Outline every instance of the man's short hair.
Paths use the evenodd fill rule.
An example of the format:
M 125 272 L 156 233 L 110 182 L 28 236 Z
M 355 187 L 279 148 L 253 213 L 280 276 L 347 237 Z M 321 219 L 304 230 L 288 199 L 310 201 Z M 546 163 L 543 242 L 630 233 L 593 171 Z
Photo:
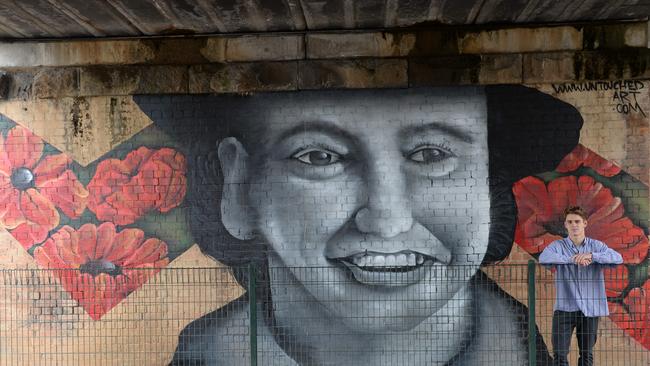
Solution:
M 566 220 L 566 217 L 570 214 L 574 214 L 580 216 L 583 220 L 587 221 L 588 216 L 584 209 L 582 207 L 578 206 L 569 206 L 564 210 L 564 214 L 563 219 Z

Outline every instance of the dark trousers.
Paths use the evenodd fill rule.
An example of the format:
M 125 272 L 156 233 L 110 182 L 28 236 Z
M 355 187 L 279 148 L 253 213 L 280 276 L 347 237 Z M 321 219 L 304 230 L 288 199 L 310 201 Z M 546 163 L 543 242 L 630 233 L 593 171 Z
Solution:
M 552 332 L 552 340 L 554 355 L 554 365 L 559 366 L 569 366 L 567 356 L 568 356 L 572 334 L 575 327 L 579 350 L 579 366 L 593 366 L 593 355 L 592 351 L 597 339 L 598 317 L 586 317 L 581 311 L 569 312 L 559 311 L 555 310 L 553 315 Z

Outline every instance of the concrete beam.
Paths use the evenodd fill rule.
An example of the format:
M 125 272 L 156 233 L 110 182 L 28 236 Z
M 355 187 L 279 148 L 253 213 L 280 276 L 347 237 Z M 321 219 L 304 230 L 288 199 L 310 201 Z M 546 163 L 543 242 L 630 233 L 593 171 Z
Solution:
M 338 59 L 368 57 L 372 58 L 438 56 L 465 54 L 503 54 L 633 48 L 648 48 L 649 42 L 647 21 L 602 25 L 550 26 L 489 29 L 461 28 L 440 28 L 409 30 L 350 32 L 286 33 L 267 33 L 259 35 L 156 38 L 97 40 L 82 40 L 35 42 L 10 42 L 0 43 L 0 68 L 53 67 L 101 65 L 166 65 L 271 61 L 283 61 L 307 59 Z
M 332 88 L 379 88 L 442 85 L 523 83 L 527 84 L 620 79 L 642 79 L 650 77 L 649 22 L 602 25 L 471 30 L 451 28 L 376 32 L 333 32 L 232 36 L 81 41 L 8 43 L 0 46 L 0 71 L 3 76 L 3 87 L 0 99 L 17 100 L 144 94 L 209 93 L 237 93 Z

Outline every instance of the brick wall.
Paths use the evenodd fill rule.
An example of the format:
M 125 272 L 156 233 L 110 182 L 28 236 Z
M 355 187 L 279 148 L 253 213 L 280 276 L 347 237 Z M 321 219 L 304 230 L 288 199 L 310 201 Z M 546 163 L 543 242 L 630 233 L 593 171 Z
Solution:
M 508 264 L 526 262 L 563 233 L 561 211 L 568 204 L 584 205 L 590 215 L 588 233 L 623 254 L 626 265 L 609 272 L 606 284 L 612 316 L 603 320 L 597 359 L 603 363 L 646 364 L 650 352 L 648 246 L 648 135 L 647 23 L 616 25 L 484 30 L 421 30 L 390 32 L 290 34 L 254 36 L 4 44 L 0 51 L 0 63 L 5 69 L 2 80 L 0 173 L 4 180 L 0 214 L 3 269 L 51 270 L 2 279 L 0 316 L 9 326 L 2 333 L 0 364 L 163 364 L 186 361 L 233 365 L 248 359 L 247 296 L 241 287 L 250 285 L 240 269 L 252 262 L 261 272 L 259 332 L 262 364 L 354 364 L 418 364 L 455 358 L 462 364 L 525 364 L 528 358 L 525 331 L 527 296 Z M 550 325 L 542 319 L 552 312 L 552 286 L 540 286 L 537 329 L 550 347 Z M 388 346 L 400 350 L 399 342 L 436 352 L 380 352 Z M 498 345 L 488 342 L 494 328 L 508 334 Z M 203 277 L 183 270 L 206 268 Z M 488 346 L 490 353 L 472 352 Z

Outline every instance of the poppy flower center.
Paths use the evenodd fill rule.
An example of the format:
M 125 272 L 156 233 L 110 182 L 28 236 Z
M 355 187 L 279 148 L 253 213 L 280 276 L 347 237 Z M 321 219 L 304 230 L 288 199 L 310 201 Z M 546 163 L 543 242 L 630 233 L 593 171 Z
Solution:
M 11 182 L 14 187 L 20 190 L 25 190 L 29 188 L 34 188 L 34 175 L 32 171 L 24 167 L 16 169 L 12 172 L 11 178 Z
M 81 273 L 85 273 L 89 274 L 94 277 L 100 274 L 104 273 L 114 277 L 118 275 L 122 274 L 122 268 L 109 261 L 101 259 L 103 260 L 92 260 L 87 262 L 80 266 Z

